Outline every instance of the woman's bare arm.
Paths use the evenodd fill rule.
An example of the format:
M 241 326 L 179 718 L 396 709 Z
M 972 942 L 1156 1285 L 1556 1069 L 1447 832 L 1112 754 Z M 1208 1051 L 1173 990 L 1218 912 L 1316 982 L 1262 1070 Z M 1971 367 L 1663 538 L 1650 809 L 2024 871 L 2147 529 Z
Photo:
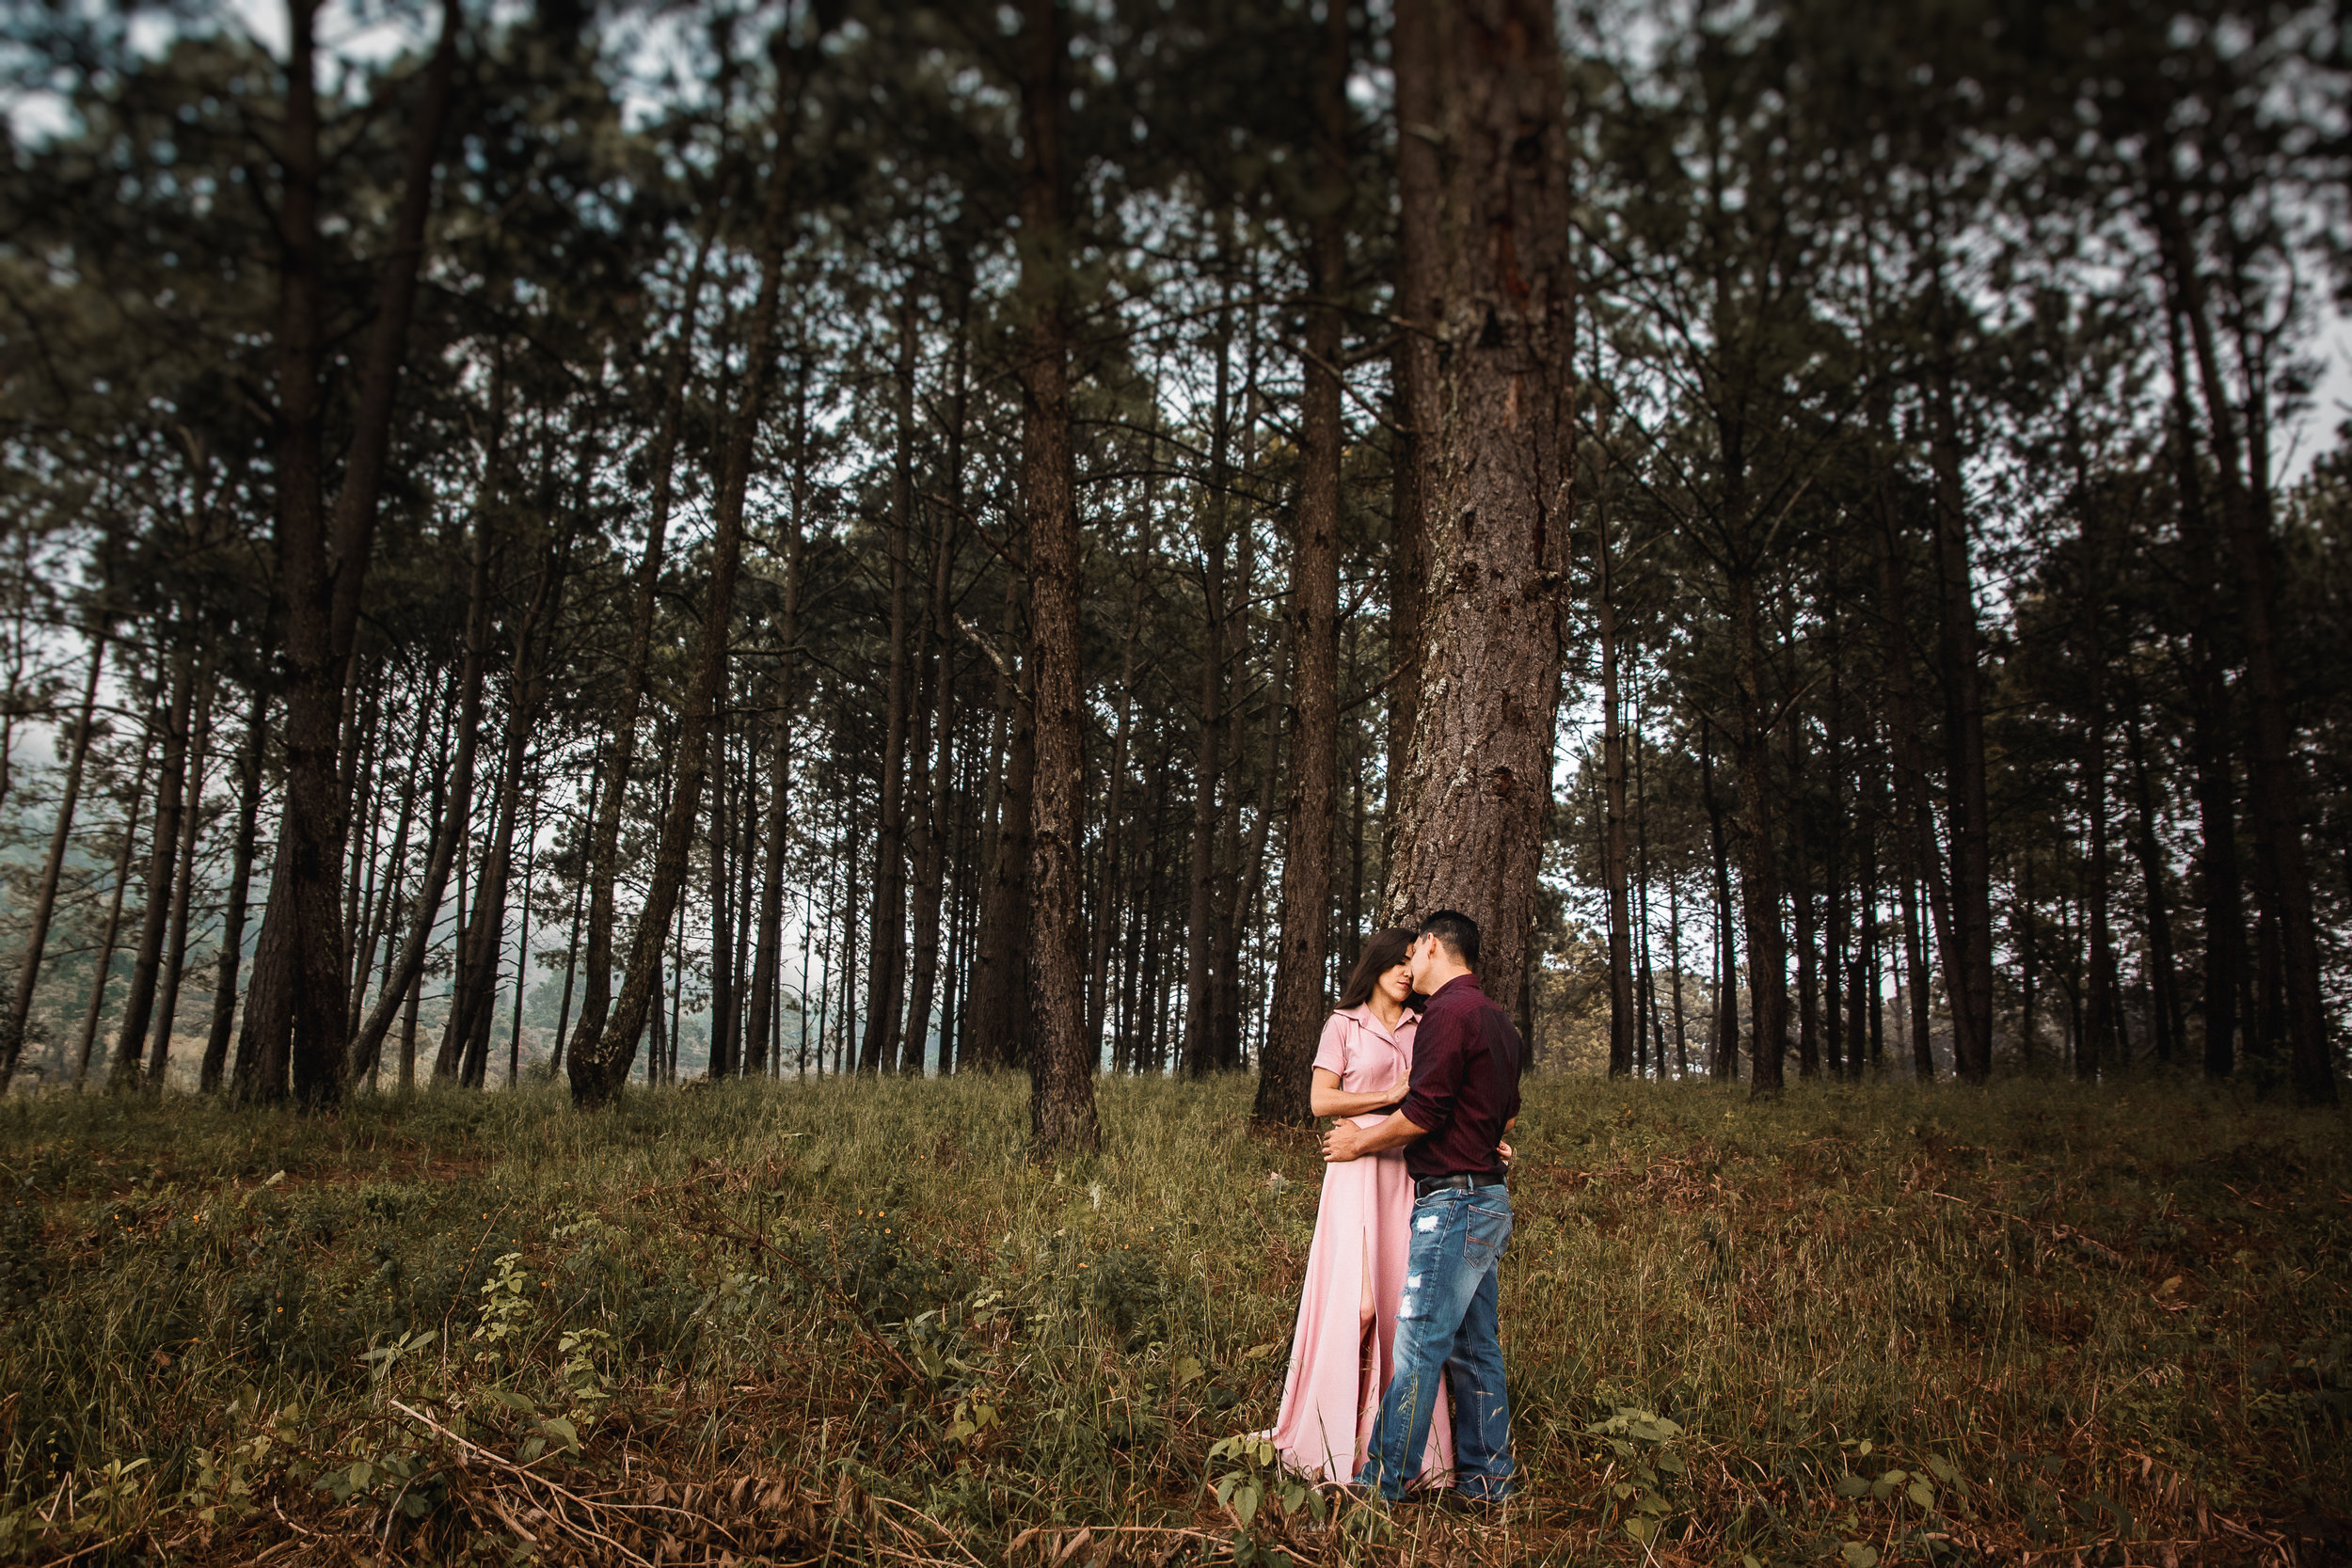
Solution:
M 1335 1117 L 1370 1114 L 1389 1110 L 1402 1101 L 1409 1085 L 1409 1075 L 1403 1075 L 1386 1091 L 1368 1093 L 1348 1093 L 1340 1088 L 1340 1075 L 1327 1069 L 1314 1069 L 1311 1092 L 1311 1111 L 1313 1116 Z

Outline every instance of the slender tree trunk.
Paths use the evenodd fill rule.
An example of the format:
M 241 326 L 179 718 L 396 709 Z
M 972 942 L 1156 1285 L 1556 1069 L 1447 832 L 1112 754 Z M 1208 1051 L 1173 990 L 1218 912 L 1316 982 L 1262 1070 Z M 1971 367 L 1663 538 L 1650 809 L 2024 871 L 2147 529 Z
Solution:
M 1201 549 L 1204 621 L 1200 669 L 1186 942 L 1186 1008 L 1181 1064 L 1187 1077 L 1203 1077 L 1215 1063 L 1220 979 L 1216 895 L 1219 785 L 1225 770 L 1227 651 L 1225 641 L 1228 618 L 1226 576 L 1230 513 L 1229 299 L 1220 303 L 1212 408 L 1211 481 L 1214 487 L 1203 512 Z M 1131 667 L 1134 646 L 1131 636 L 1127 656 Z
M 1534 911 L 1542 834 L 1549 814 L 1569 536 L 1572 292 L 1562 71 L 1551 7 L 1530 0 L 1486 0 L 1464 9 L 1428 8 L 1412 26 L 1428 28 L 1432 48 L 1396 62 L 1400 74 L 1432 73 L 1434 99 L 1448 162 L 1438 211 L 1405 211 L 1406 225 L 1435 225 L 1441 277 L 1439 407 L 1443 410 L 1424 553 L 1429 575 L 1419 651 L 1421 692 L 1386 903 L 1390 924 L 1451 906 L 1482 924 L 1481 983 L 1506 1012 L 1516 1007 Z
M 1757 581 L 1753 563 L 1735 563 L 1731 582 L 1734 660 L 1740 701 L 1739 725 L 1734 736 L 1743 829 L 1740 840 L 1742 897 L 1752 1014 L 1750 1053 L 1752 1094 L 1762 1098 L 1782 1089 L 1788 1018 L 1786 930 L 1782 924 L 1780 879 L 1774 818 L 1777 789 L 1772 777 L 1770 737 L 1764 724 L 1767 706 Z M 1744 541 L 1734 547 L 1744 558 L 1750 547 Z
M 363 1020 L 367 983 L 378 942 L 389 942 L 394 924 L 407 847 L 414 822 L 418 779 L 422 763 L 428 721 L 425 702 L 419 700 L 413 752 L 405 766 L 392 844 L 378 874 L 381 884 L 373 898 L 373 912 L 358 946 L 348 1009 L 349 1017 Z M 445 742 L 436 750 L 446 753 Z
M 532 820 L 526 839 L 526 863 L 519 909 L 514 1008 L 511 1023 L 509 1058 L 506 1086 L 510 1091 L 517 1086 L 519 1070 L 519 1043 L 526 995 L 529 966 L 530 898 L 535 869 L 535 855 L 537 844 L 539 793 L 534 791 Z
M 548 1069 L 548 1078 L 561 1070 L 568 1035 L 580 952 L 580 925 L 584 910 L 586 883 L 584 877 L 576 882 L 565 959 L 565 971 L 553 1045 Z M 593 821 L 595 802 L 592 799 L 589 816 Z
M 622 990 L 609 1022 L 592 1045 L 584 1037 L 574 1046 L 567 1068 L 575 1101 L 586 1106 L 609 1103 L 627 1081 L 660 967 L 662 936 L 682 890 L 687 852 L 700 801 L 708 729 L 725 683 L 729 632 L 742 543 L 744 508 L 770 364 L 774 356 L 783 265 L 790 230 L 791 184 L 803 47 L 776 51 L 779 76 L 768 193 L 756 245 L 760 281 L 745 345 L 747 356 L 726 447 L 724 469 L 713 509 L 711 562 L 699 638 L 677 739 L 678 773 L 661 826 L 654 870 Z
M 1140 627 L 1145 572 L 1139 571 L 1122 654 L 1107 784 L 1104 825 L 1099 856 L 1101 895 L 1098 899 L 1087 978 L 1088 988 L 1086 1038 L 1098 1053 L 1104 1031 L 1104 1006 L 1111 944 L 1119 925 L 1120 897 L 1130 862 L 1123 853 L 1125 801 L 1135 677 L 1135 654 Z M 1193 1013 L 1209 1011 L 1209 992 L 1205 990 L 1187 992 L 1187 1031 Z
M 56 819 L 30 915 L 24 955 L 5 1023 L 0 1023 L 0 1095 L 5 1095 L 18 1063 L 42 962 L 84 775 L 92 732 L 95 699 L 102 673 L 108 633 L 102 627 L 91 636 L 88 672 L 70 753 Z
M 1716 989 L 1712 1011 L 1709 1076 L 1727 1081 L 1736 1079 L 1739 1053 L 1738 974 L 1725 812 L 1714 784 L 1712 724 L 1702 718 L 1702 802 L 1708 817 L 1715 899 Z
M 1392 518 L 1387 565 L 1387 642 L 1391 673 L 1383 783 L 1383 879 L 1393 879 L 1398 816 L 1416 728 L 1422 666 L 1421 624 L 1428 577 L 1428 514 L 1438 493 L 1437 463 L 1442 425 L 1438 349 L 1446 313 L 1438 214 L 1444 201 L 1438 73 L 1434 68 L 1400 71 L 1395 74 L 1395 177 L 1400 211 L 1422 215 L 1399 225 L 1395 298 L 1398 329 L 1394 357 Z M 1422 0 L 1394 7 L 1391 57 L 1432 62 L 1438 37 L 1435 5 Z
M 386 1037 L 406 993 L 412 991 L 421 972 L 460 849 L 469 838 L 478 737 L 481 730 L 489 627 L 488 547 L 478 520 L 472 534 L 465 655 L 458 681 L 455 759 L 448 772 L 448 799 L 440 813 L 399 957 L 350 1046 L 349 1076 L 373 1076 Z M 414 1002 L 404 1024 L 404 1052 L 412 1051 Z M 453 947 L 462 952 L 462 925 L 453 924 Z M 404 1062 L 404 1087 L 411 1082 L 411 1068 Z
M 2082 800 L 2088 826 L 2084 893 L 2090 945 L 2087 972 L 2086 1022 L 2074 1062 L 2077 1078 L 2096 1081 L 2116 1024 L 2109 898 L 2108 835 L 2108 718 L 2106 710 L 2106 645 L 2104 610 L 2109 592 L 2107 533 L 2094 502 L 2084 522 L 2086 568 L 2083 587 L 2088 710 L 2081 764 Z
M 215 682 L 210 657 L 203 659 L 197 677 L 198 690 L 186 767 L 185 802 L 182 811 L 169 928 L 163 958 L 163 972 L 145 1077 L 148 1086 L 159 1092 L 164 1086 L 186 958 L 197 846 L 202 823 L 201 796 L 209 757 Z
M 1595 483 L 1596 607 L 1601 658 L 1603 703 L 1603 778 L 1605 819 L 1604 879 L 1607 898 L 1611 1018 L 1608 1071 L 1612 1078 L 1632 1071 L 1636 1028 L 1632 990 L 1630 930 L 1627 901 L 1627 837 L 1626 748 L 1619 687 L 1619 638 L 1605 483 Z
M 766 1038 L 781 1018 L 782 915 L 785 865 L 790 846 L 790 769 L 799 625 L 803 508 L 812 490 L 807 413 L 807 361 L 803 355 L 796 368 L 792 414 L 794 472 L 782 541 L 771 543 L 771 549 L 783 557 L 784 571 L 782 600 L 776 630 L 778 650 L 771 684 L 770 732 L 770 782 L 750 1029 L 755 1038 Z M 806 912 L 800 991 L 802 1073 L 806 1069 Z
M 1349 47 L 1346 4 L 1328 4 L 1313 88 L 1317 123 L 1318 191 L 1312 240 L 1316 298 L 1308 309 L 1300 449 L 1301 481 L 1290 603 L 1295 675 L 1292 714 L 1292 792 L 1287 815 L 1281 927 L 1266 1048 L 1263 1054 L 1253 1118 L 1263 1124 L 1310 1125 L 1312 1058 L 1326 1011 L 1333 837 L 1337 807 L 1339 542 L 1343 433 L 1339 366 L 1343 355 L 1343 298 L 1346 283 L 1346 215 L 1349 204 L 1347 80 Z
M 113 873 L 113 890 L 97 953 L 89 999 L 73 1059 L 72 1081 L 77 1091 L 85 1085 L 106 992 L 112 977 L 112 963 L 119 932 L 123 902 L 151 755 L 153 730 L 151 725 L 144 733 Z
M 2333 1104 L 2337 1097 L 2302 817 L 2305 784 L 2276 646 L 2278 594 L 2268 473 L 2252 471 L 2240 444 L 2234 414 L 2217 354 L 2202 278 L 2177 209 L 2164 193 L 2155 204 L 2181 311 L 2187 324 L 2223 493 L 2223 519 L 2237 580 L 2239 614 L 2253 728 L 2252 805 L 2270 843 L 2266 878 L 2275 881 L 2285 1022 L 2296 1099 L 2308 1104 Z
M 2143 709 L 2137 705 L 2126 711 L 2127 744 L 2134 775 L 2137 818 L 2133 847 L 2141 873 L 2148 968 L 2152 993 L 2153 1031 L 2157 1059 L 2169 1068 L 2185 1053 L 2185 1016 L 2180 1003 L 2177 967 L 2171 923 L 2170 875 L 2158 836 L 2156 806 L 2140 715 Z
M 1939 652 L 1945 698 L 1947 836 L 1950 844 L 1949 914 L 1937 925 L 1953 1022 L 1955 1068 L 1965 1078 L 1981 1081 L 1991 1069 L 1993 981 L 1990 822 L 1979 628 L 1961 466 L 1963 444 L 1949 365 L 1939 358 L 1930 387 L 1939 623 Z M 1931 836 L 1920 844 L 1920 868 L 1930 877 L 1930 899 L 1936 895 Z
M 651 641 L 668 524 L 674 503 L 676 459 L 700 302 L 715 223 L 699 238 L 665 374 L 662 414 L 651 458 L 646 537 L 633 583 L 629 634 L 602 801 L 591 831 L 588 851 L 589 901 L 580 1019 L 574 1034 L 583 1040 L 600 1035 L 609 1012 L 616 915 L 614 903 L 620 826 L 628 797 L 641 717 L 649 690 Z
M 732 705 L 723 688 L 720 712 L 714 715 L 707 747 L 712 812 L 706 835 L 709 858 L 711 915 L 708 1012 L 709 1016 L 707 1076 L 713 1080 L 734 1075 L 737 1070 L 734 1033 L 735 986 L 732 964 L 734 911 L 732 897 L 733 867 L 728 854 L 737 810 L 730 809 L 730 773 L 727 740 Z
M 1933 1062 L 1931 1030 L 1931 975 L 1919 907 L 1918 880 L 1914 867 L 1906 867 L 1899 877 L 1899 894 L 1905 965 L 1904 977 L 1908 1042 L 1911 1048 L 1915 1076 L 1924 1082 L 1933 1078 Z
M 1035 769 L 1032 662 L 1014 675 L 1009 666 L 999 665 L 999 730 L 1009 732 L 1002 751 L 1002 768 L 991 769 L 996 806 L 981 856 L 987 870 L 966 1008 L 964 1060 L 987 1071 L 1026 1064 L 1033 1031 L 1028 943 L 1025 937 L 1029 910 L 1031 799 Z M 1009 586 L 1004 619 L 1008 636 L 1017 625 L 1018 605 Z
M 168 706 L 150 721 L 162 730 L 163 747 L 140 937 L 110 1071 L 110 1087 L 119 1091 L 135 1089 L 139 1085 L 142 1057 L 163 965 L 179 850 L 190 751 L 190 733 L 197 672 L 194 647 L 184 642 L 172 657 Z
M 908 718 L 910 554 L 913 530 L 914 393 L 916 332 L 914 296 L 911 288 L 901 302 L 898 362 L 894 385 L 897 436 L 894 465 L 890 538 L 890 641 L 871 930 L 868 945 L 867 1010 L 862 1066 L 870 1072 L 898 1069 L 906 949 L 905 784 Z
M 1957 1014 L 1965 1004 L 1967 978 L 1955 955 L 1961 944 L 1939 870 L 1934 831 L 1918 736 L 1919 722 L 1909 650 L 1905 640 L 1906 606 L 1892 503 L 1884 494 L 1885 476 L 1883 471 L 1879 526 L 1870 531 L 1878 563 L 1883 664 L 1888 751 L 1894 773 L 1896 815 L 1896 877 L 1900 887 L 1911 891 L 1923 881 L 1947 963 L 1947 992 L 1955 1005 L 1955 1073 L 1979 1082 L 1990 1071 L 1989 1047 L 1981 1061 L 1959 1049 L 1966 1037 Z
M 219 1090 L 237 1013 L 237 979 L 242 958 L 252 871 L 258 846 L 258 828 L 269 702 L 266 688 L 258 684 L 253 694 L 246 744 L 241 752 L 237 823 L 231 847 L 231 872 L 224 910 L 211 1023 L 199 1073 L 199 1091 L 210 1096 Z

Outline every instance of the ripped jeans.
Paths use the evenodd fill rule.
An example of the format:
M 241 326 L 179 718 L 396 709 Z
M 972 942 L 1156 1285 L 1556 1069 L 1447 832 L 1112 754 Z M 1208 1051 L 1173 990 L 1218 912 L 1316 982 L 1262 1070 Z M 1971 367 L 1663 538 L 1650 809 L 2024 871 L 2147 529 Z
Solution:
M 1439 1375 L 1446 1378 L 1452 1400 L 1455 1484 L 1466 1496 L 1496 1502 L 1509 1496 L 1514 1466 L 1509 1441 L 1509 1406 L 1498 1331 L 1498 1264 L 1514 1224 L 1508 1190 L 1498 1185 L 1470 1189 L 1441 1189 L 1414 1203 L 1405 1290 L 1401 1298 L 1391 1372 L 1358 1481 L 1391 1500 L 1400 1498 L 1426 1445 Z

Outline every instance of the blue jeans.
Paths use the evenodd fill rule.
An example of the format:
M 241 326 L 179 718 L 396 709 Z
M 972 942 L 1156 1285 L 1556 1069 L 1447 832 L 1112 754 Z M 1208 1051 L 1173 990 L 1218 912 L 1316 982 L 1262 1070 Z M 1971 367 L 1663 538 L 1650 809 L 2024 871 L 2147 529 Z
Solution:
M 1413 1209 L 1406 1286 L 1401 1297 L 1392 1369 L 1358 1481 L 1396 1501 L 1425 1452 L 1440 1373 L 1451 1395 L 1456 1486 L 1468 1497 L 1496 1502 L 1509 1496 L 1514 1469 L 1509 1439 L 1509 1406 L 1498 1334 L 1498 1264 L 1514 1224 L 1507 1188 L 1498 1185 L 1470 1189 L 1443 1189 L 1417 1201 Z

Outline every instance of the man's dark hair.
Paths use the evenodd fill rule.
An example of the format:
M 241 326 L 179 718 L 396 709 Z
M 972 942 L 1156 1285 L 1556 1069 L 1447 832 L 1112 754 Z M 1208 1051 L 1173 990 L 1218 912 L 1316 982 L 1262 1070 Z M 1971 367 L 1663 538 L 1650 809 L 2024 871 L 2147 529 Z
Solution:
M 1451 910 L 1440 910 L 1424 917 L 1417 928 L 1416 937 L 1435 935 L 1443 947 L 1467 968 L 1475 971 L 1479 962 L 1480 936 L 1478 924 L 1469 915 Z

